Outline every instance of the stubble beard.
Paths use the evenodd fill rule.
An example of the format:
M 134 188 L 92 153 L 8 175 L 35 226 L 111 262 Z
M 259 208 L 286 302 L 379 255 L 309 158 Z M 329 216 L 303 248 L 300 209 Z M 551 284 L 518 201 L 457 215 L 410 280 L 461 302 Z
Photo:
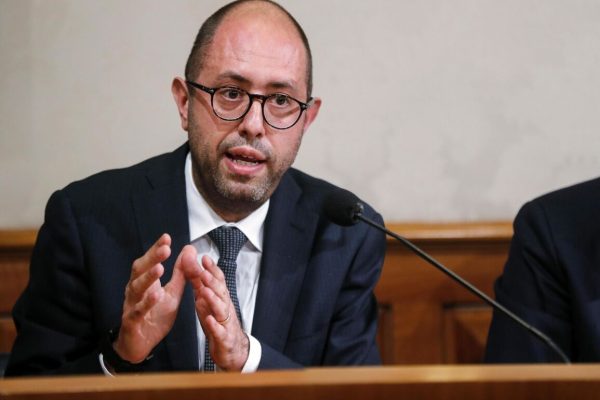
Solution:
M 210 134 L 202 131 L 196 123 L 190 119 L 189 134 L 189 140 L 192 158 L 194 181 L 198 189 L 215 210 L 240 215 L 246 215 L 257 209 L 272 195 L 283 175 L 294 161 L 300 145 L 301 137 L 293 144 L 293 148 L 280 158 L 273 154 L 272 149 L 259 139 L 249 141 L 246 136 L 232 135 L 221 142 L 218 147 L 216 155 L 210 148 L 208 141 L 203 140 L 203 135 Z M 226 153 L 227 149 L 238 146 L 250 146 L 264 154 L 267 159 L 266 172 L 263 176 L 251 178 L 228 175 L 223 169 L 219 168 L 221 155 Z

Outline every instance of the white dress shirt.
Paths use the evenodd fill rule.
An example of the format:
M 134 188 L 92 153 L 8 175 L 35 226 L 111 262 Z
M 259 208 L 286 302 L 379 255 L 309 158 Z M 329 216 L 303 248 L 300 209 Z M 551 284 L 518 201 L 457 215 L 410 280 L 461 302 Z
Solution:
M 257 370 L 261 357 L 262 349 L 259 341 L 250 335 L 252 326 L 261 265 L 264 225 L 269 205 L 269 200 L 244 219 L 235 223 L 228 223 L 215 213 L 198 191 L 193 181 L 191 156 L 188 152 L 185 165 L 186 192 L 191 243 L 196 249 L 198 253 L 198 263 L 203 255 L 207 255 L 217 262 L 219 255 L 218 249 L 208 235 L 210 231 L 224 225 L 236 227 L 245 234 L 248 240 L 239 253 L 236 262 L 236 284 L 243 329 L 250 339 L 249 356 L 241 372 L 253 372 Z M 199 369 L 203 370 L 206 337 L 202 329 L 198 318 L 196 318 L 198 341 Z

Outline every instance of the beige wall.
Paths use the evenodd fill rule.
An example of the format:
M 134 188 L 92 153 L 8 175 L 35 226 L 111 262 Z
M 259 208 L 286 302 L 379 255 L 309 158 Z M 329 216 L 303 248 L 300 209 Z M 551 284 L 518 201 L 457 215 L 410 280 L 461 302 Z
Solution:
M 453 0 L 369 0 L 288 0 L 282 2 L 304 26 L 311 41 L 315 60 L 315 93 L 324 99 L 320 117 L 307 134 L 296 166 L 348 188 L 376 206 L 388 221 L 512 219 L 520 204 L 541 192 L 600 175 L 600 2 L 593 0 Z M 172 149 L 185 140 L 170 93 L 171 77 L 180 75 L 199 24 L 224 1 L 68 0 L 0 0 L 0 227 L 37 227 L 42 221 L 44 204 L 52 191 L 98 170 L 129 165 L 149 156 Z

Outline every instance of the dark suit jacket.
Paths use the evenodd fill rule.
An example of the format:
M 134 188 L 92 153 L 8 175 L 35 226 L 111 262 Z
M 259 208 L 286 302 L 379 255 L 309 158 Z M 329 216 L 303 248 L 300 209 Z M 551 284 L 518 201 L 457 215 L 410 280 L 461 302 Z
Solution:
M 40 230 L 31 261 L 29 284 L 13 309 L 13 315 L 18 331 L 6 375 L 46 373 L 100 373 L 98 343 L 108 330 L 120 323 L 124 292 L 132 264 L 164 231 L 172 235 L 172 257 L 165 263 L 166 271 L 163 284 L 170 279 L 175 258 L 185 244 L 190 243 L 185 189 L 184 162 L 189 148 L 185 145 L 172 153 L 159 156 L 127 169 L 107 171 L 70 185 L 52 195 L 46 208 L 45 221 Z M 332 225 L 321 213 L 324 196 L 333 186 L 290 168 L 272 197 L 265 225 L 264 248 L 252 333 L 262 344 L 261 369 L 324 365 L 379 364 L 379 356 L 375 341 L 377 308 L 372 290 L 379 277 L 385 249 L 384 236 L 363 224 L 347 227 Z M 173 329 L 157 347 L 148 367 L 149 371 L 198 370 L 198 356 L 192 288 L 188 285 Z M 366 213 L 381 222 L 381 217 L 368 206 Z
M 497 281 L 495 287 L 497 299 L 529 323 L 548 335 L 572 360 L 581 362 L 600 361 L 600 179 L 596 179 L 545 195 L 526 204 L 515 219 L 514 234 L 507 263 L 503 274 Z M 486 362 L 553 362 L 561 360 L 550 348 L 505 317 L 498 314 L 494 314 L 487 345 Z

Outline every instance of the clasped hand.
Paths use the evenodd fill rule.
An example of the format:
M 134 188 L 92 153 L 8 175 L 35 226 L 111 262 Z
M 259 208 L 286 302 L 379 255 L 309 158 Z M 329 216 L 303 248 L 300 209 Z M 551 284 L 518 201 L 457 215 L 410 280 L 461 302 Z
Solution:
M 196 311 L 205 334 L 209 342 L 211 357 L 222 370 L 240 371 L 248 358 L 249 339 L 242 329 L 226 286 L 224 274 L 210 257 L 203 255 L 200 266 L 197 260 L 197 253 L 194 247 L 190 245 L 185 246 L 177 257 L 171 279 L 165 286 L 161 285 L 160 278 L 164 272 L 163 262 L 171 255 L 171 237 L 164 233 L 145 254 L 134 261 L 130 278 L 125 290 L 125 298 L 119 335 L 113 346 L 120 357 L 132 363 L 138 363 L 144 360 L 172 328 L 177 314 L 186 282 L 189 281 L 193 287 Z

